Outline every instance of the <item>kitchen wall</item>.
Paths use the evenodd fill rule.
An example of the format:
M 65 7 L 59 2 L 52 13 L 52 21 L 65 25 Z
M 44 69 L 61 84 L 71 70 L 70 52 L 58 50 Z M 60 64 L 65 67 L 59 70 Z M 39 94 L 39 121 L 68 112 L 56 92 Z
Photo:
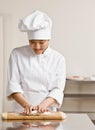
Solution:
M 3 70 L 2 72 L 3 68 L 3 18 L 4 17 L 0 16 L 0 75 L 1 73 L 0 78 L 0 92 L 1 90 L 0 95 L 0 113 L 2 110 L 2 104 L 3 96 L 2 91 L 3 93 L 2 89 L 3 83 Z M 2 48 L 2 49 L 1 50 L 1 48 Z
M 10 108 L 5 97 L 6 97 L 6 92 L 5 94 L 6 88 L 6 83 L 7 79 L 6 76 L 7 66 L 9 55 L 12 49 L 15 47 L 23 45 L 28 44 L 27 36 L 26 33 L 20 33 L 17 27 L 19 19 L 35 10 L 40 10 L 46 12 L 52 18 L 53 22 L 52 41 L 51 39 L 50 45 L 54 48 L 60 52 L 65 56 L 67 65 L 67 75 L 75 75 L 90 76 L 94 74 L 95 74 L 95 62 L 94 58 L 95 52 L 95 2 L 94 0 L 0 0 L 0 15 L 3 19 L 3 24 L 2 28 L 3 31 L 1 32 L 3 37 L 1 38 L 0 43 L 0 52 L 2 51 L 2 54 L 0 53 L 0 57 L 2 64 L 1 66 L 0 64 L 0 69 L 3 79 L 1 79 L 0 88 L 2 90 L 0 93 L 1 95 L 3 92 L 3 101 L 4 101 L 3 105 L 3 111 L 5 111 Z M 4 106 L 7 102 L 7 107 Z M 0 32 L 1 30 L 1 25 L 0 27 Z

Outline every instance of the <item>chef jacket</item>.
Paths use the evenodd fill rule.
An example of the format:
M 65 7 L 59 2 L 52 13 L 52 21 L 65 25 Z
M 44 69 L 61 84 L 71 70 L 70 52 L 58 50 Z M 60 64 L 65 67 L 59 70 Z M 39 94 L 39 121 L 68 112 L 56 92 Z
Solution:
M 62 103 L 63 97 L 64 96 L 63 91 L 65 86 L 66 72 L 66 68 L 64 56 L 63 56 L 58 52 L 57 51 L 52 49 L 49 47 L 47 48 L 43 54 L 37 55 L 34 52 L 30 46 L 31 45 L 26 45 L 28 46 L 24 46 L 13 49 L 13 51 L 12 51 L 9 59 L 8 72 L 8 79 L 7 92 L 7 96 L 10 97 L 10 95 L 17 92 L 22 93 L 25 98 L 30 102 L 30 104 L 35 106 L 40 104 L 45 98 L 50 97 L 54 98 L 57 102 L 57 105 L 60 107 Z M 22 111 L 22 107 L 17 103 L 15 101 L 14 106 L 15 104 L 14 109 L 16 111 Z

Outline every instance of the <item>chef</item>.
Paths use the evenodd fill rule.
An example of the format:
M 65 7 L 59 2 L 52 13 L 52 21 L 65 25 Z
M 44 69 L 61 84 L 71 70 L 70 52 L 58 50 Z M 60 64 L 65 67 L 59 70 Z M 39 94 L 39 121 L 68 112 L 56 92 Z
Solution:
M 62 104 L 62 101 L 64 96 L 63 91 L 65 86 L 66 72 L 66 68 L 64 56 L 55 50 L 51 48 L 49 44 L 51 37 L 52 22 L 50 18 L 46 13 L 39 11 L 35 11 L 29 15 L 25 17 L 20 20 L 18 26 L 19 30 L 23 32 L 27 32 L 29 43 L 28 45 L 20 47 L 13 49 L 10 55 L 8 69 L 8 78 L 7 93 L 8 99 L 14 99 L 14 111 L 16 112 L 20 112 L 24 111 L 25 114 L 29 114 L 33 111 L 35 110 L 39 112 L 46 112 L 50 110 L 52 110 L 52 108 L 60 108 Z

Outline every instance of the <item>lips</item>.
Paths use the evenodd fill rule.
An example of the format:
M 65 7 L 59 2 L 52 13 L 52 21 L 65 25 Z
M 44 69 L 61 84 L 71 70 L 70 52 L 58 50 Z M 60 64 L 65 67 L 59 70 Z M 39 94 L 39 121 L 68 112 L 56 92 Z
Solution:
M 33 51 L 37 54 L 40 54 L 44 51 L 41 49 L 36 49 Z
M 36 52 L 44 51 L 42 49 L 35 49 Z

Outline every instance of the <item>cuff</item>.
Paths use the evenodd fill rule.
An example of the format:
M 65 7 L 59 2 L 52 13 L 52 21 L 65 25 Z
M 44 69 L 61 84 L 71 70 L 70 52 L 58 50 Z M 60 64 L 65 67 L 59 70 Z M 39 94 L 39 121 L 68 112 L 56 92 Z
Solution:
M 64 96 L 63 91 L 62 91 L 58 89 L 55 89 L 53 90 L 49 93 L 47 97 L 51 97 L 55 99 L 57 102 L 57 106 L 60 107 L 61 107 L 63 99 Z
M 23 90 L 21 88 L 20 84 L 11 82 L 9 84 L 8 82 L 7 91 L 7 98 L 8 96 L 10 100 L 11 94 L 18 92 L 23 94 Z

